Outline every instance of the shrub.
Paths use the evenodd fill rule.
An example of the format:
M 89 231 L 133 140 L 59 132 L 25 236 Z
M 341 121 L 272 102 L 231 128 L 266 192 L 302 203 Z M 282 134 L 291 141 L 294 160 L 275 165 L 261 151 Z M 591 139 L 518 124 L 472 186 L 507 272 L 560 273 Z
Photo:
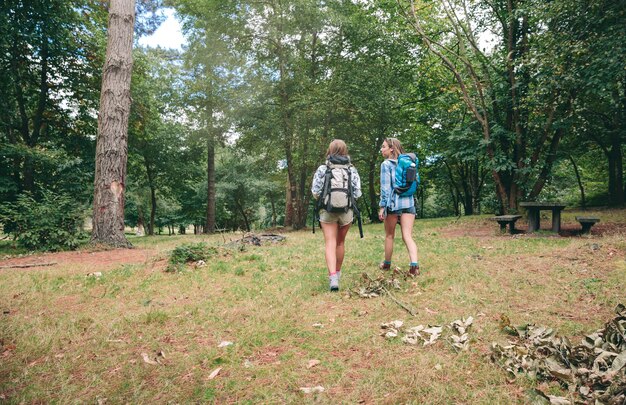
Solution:
M 195 262 L 202 260 L 206 261 L 211 257 L 217 253 L 217 251 L 214 247 L 210 247 L 204 242 L 193 244 L 184 244 L 176 247 L 171 253 L 168 266 L 166 270 L 168 272 L 174 272 L 181 271 L 186 263 Z
M 36 201 L 29 193 L 18 196 L 17 202 L 0 205 L 0 221 L 3 225 L 5 232 L 13 236 L 19 246 L 31 250 L 55 251 L 62 250 L 72 250 L 77 248 L 86 236 L 82 229 L 85 212 L 84 208 L 81 204 L 77 203 L 75 198 L 65 194 L 56 194 L 50 191 L 43 191 L 41 201 Z

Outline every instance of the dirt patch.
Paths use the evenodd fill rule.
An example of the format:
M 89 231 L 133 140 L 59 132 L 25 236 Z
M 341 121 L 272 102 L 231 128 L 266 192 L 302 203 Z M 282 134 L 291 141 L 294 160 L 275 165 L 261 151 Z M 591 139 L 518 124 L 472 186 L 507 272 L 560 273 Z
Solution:
M 157 254 L 154 250 L 144 249 L 115 249 L 113 250 L 93 252 L 80 251 L 49 253 L 38 254 L 0 260 L 0 267 L 17 265 L 21 266 L 30 265 L 34 267 L 16 268 L 0 268 L 0 272 L 5 271 L 41 271 L 45 269 L 65 267 L 80 270 L 98 271 L 109 270 L 125 264 L 139 264 L 146 263 Z M 44 264 L 54 263 L 54 265 L 42 267 Z
M 282 364 L 278 357 L 287 350 L 285 348 L 277 346 L 268 346 L 261 349 L 256 353 L 248 360 L 257 365 L 278 364 Z

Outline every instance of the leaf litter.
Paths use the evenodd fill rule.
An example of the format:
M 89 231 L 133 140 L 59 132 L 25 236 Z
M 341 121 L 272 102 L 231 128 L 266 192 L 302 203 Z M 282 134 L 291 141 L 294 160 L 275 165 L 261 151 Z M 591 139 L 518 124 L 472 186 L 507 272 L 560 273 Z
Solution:
M 401 285 L 400 280 L 395 276 L 404 274 L 400 271 L 394 270 L 389 278 L 382 274 L 375 278 L 370 277 L 367 273 L 363 273 L 361 279 L 361 284 L 350 291 L 350 294 L 358 296 L 362 298 L 372 298 L 385 295 L 414 317 L 416 315 L 417 311 L 401 301 L 390 291 L 393 290 L 401 290 Z M 408 277 L 405 273 L 405 278 Z
M 505 315 L 501 316 L 501 326 L 504 331 L 516 337 L 517 341 L 504 345 L 493 342 L 491 359 L 509 373 L 511 380 L 523 374 L 539 380 L 558 382 L 571 393 L 567 398 L 546 394 L 540 390 L 536 390 L 537 394 L 546 402 L 554 404 L 626 404 L 626 307 L 620 303 L 615 310 L 616 316 L 605 324 L 603 328 L 583 338 L 580 345 L 573 346 L 567 337 L 557 336 L 553 329 L 544 326 L 526 325 L 519 327 L 512 327 L 509 319 Z
M 404 334 L 401 338 L 402 342 L 412 345 L 422 344 L 424 346 L 434 345 L 444 334 L 446 339 L 456 351 L 463 351 L 469 349 L 469 336 L 468 331 L 473 323 L 473 317 L 469 317 L 453 321 L 447 327 L 436 325 L 419 325 L 412 327 L 404 328 L 404 322 L 400 320 L 396 320 L 386 323 L 381 324 L 381 331 L 380 335 L 388 339 L 394 339 L 403 333 Z

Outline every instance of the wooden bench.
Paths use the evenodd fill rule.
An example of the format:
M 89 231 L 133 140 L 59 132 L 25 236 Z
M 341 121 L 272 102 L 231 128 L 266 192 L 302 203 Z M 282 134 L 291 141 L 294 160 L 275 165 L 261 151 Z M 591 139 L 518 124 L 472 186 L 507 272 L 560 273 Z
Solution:
M 592 226 L 596 223 L 600 221 L 600 219 L 596 217 L 589 217 L 575 216 L 576 220 L 582 225 L 582 229 L 581 233 L 584 234 L 589 233 Z
M 506 225 L 509 224 L 509 230 L 511 234 L 513 234 L 515 230 L 515 222 L 523 216 L 521 215 L 501 215 L 503 216 L 498 216 L 491 218 L 490 219 L 490 220 L 497 221 L 500 226 L 500 229 L 502 233 L 506 232 Z

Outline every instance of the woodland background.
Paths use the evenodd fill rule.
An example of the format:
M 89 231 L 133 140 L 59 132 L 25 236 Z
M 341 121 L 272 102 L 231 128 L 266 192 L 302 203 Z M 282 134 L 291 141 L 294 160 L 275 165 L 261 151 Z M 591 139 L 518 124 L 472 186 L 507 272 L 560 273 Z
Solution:
M 564 201 L 570 206 L 624 206 L 624 159 L 626 132 L 626 9 L 625 1 L 541 0 L 448 0 L 426 1 L 271 0 L 263 1 L 173 0 L 165 2 L 138 1 L 135 28 L 125 193 L 125 224 L 144 227 L 147 233 L 229 230 L 280 227 L 299 229 L 311 223 L 310 181 L 315 168 L 323 161 L 328 143 L 335 138 L 343 138 L 361 175 L 364 194 L 360 202 L 362 214 L 376 222 L 380 157 L 379 148 L 384 138 L 394 136 L 419 155 L 422 184 L 417 194 L 419 218 L 517 211 L 518 201 L 542 199 Z M 7 234 L 28 226 L 63 232 L 64 248 L 80 244 L 81 234 L 74 232 L 92 212 L 98 108 L 107 34 L 107 2 L 92 0 L 6 0 L 0 7 L 0 219 Z M 164 7 L 175 8 L 188 44 L 180 51 L 138 46 L 138 39 L 153 32 L 164 19 Z M 31 236 L 33 246 L 41 245 L 40 236 Z

